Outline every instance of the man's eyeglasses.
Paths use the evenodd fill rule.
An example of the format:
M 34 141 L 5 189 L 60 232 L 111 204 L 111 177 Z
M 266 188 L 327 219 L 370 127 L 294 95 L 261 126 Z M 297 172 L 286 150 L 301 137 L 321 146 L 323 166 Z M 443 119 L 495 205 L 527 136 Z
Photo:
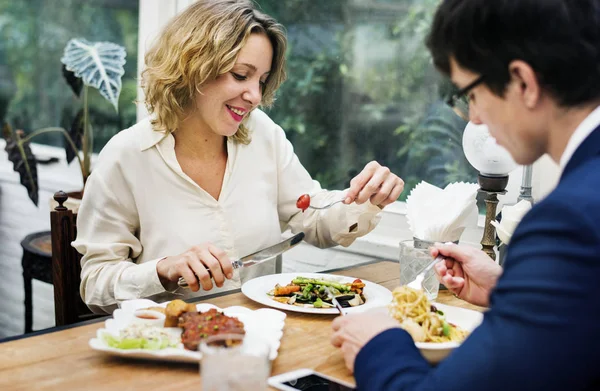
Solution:
M 482 75 L 472 82 L 463 88 L 459 90 L 454 94 L 447 98 L 446 104 L 452 108 L 455 113 L 463 119 L 468 122 L 469 121 L 468 108 L 468 100 L 464 99 L 468 92 L 480 84 L 484 81 L 484 76 Z

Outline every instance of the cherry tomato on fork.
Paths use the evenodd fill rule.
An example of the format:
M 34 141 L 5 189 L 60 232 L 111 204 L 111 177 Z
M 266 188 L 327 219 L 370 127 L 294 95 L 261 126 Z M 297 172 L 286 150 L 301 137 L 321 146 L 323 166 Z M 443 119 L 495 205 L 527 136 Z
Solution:
M 310 196 L 307 194 L 302 194 L 298 199 L 296 203 L 296 206 L 304 212 L 309 206 L 310 204 Z

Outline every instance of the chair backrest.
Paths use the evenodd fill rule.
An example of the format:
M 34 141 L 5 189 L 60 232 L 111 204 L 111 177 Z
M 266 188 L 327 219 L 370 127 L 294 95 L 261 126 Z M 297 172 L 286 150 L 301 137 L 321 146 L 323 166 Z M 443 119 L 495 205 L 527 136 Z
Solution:
M 54 291 L 55 313 L 56 326 L 71 324 L 96 317 L 83 302 L 80 295 L 81 269 L 80 261 L 82 256 L 70 244 L 76 237 L 76 224 L 77 214 L 63 206 L 69 196 L 64 192 L 60 191 L 54 194 L 54 199 L 59 205 L 50 213 L 52 245 L 52 268 Z

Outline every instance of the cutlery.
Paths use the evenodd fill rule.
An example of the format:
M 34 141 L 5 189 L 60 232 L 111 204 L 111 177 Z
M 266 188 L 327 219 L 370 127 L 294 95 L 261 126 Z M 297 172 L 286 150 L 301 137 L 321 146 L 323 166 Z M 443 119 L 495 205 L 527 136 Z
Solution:
M 410 288 L 418 290 L 422 290 L 422 283 L 424 279 L 425 274 L 437 263 L 444 260 L 443 256 L 438 256 L 434 259 L 416 276 L 414 280 L 407 285 Z
M 251 267 L 260 264 L 289 250 L 301 242 L 305 235 L 303 232 L 299 232 L 299 233 L 283 241 L 271 246 L 245 256 L 237 260 L 232 261 L 232 265 L 233 269 L 238 269 L 244 267 Z M 178 281 L 179 287 L 187 288 L 188 286 L 187 282 L 181 276 Z M 210 269 L 206 271 L 211 275 Z
M 328 295 L 332 298 L 332 302 L 338 310 L 341 316 L 345 316 L 342 305 L 340 303 L 335 297 L 329 288 L 330 287 L 325 286 L 324 288 Z
M 342 200 L 338 200 L 324 206 L 318 207 L 310 205 L 308 206 L 309 208 L 319 210 L 326 209 L 332 206 L 337 203 L 343 202 L 344 200 L 343 198 Z
M 332 206 L 337 203 L 342 202 L 346 199 L 345 198 L 340 200 L 334 201 L 329 204 L 322 206 L 318 207 L 310 205 L 311 201 L 310 195 L 308 194 L 304 194 L 300 196 L 296 202 L 296 206 L 304 212 L 306 209 L 310 208 L 318 210 L 326 209 Z

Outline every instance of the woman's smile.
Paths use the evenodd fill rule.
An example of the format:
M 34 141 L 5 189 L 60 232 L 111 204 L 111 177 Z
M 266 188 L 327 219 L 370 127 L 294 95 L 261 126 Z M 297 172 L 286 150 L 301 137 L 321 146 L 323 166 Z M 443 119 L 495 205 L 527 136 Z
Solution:
M 241 122 L 247 112 L 247 110 L 240 108 L 228 105 L 226 105 L 228 111 L 235 121 L 240 122 Z

